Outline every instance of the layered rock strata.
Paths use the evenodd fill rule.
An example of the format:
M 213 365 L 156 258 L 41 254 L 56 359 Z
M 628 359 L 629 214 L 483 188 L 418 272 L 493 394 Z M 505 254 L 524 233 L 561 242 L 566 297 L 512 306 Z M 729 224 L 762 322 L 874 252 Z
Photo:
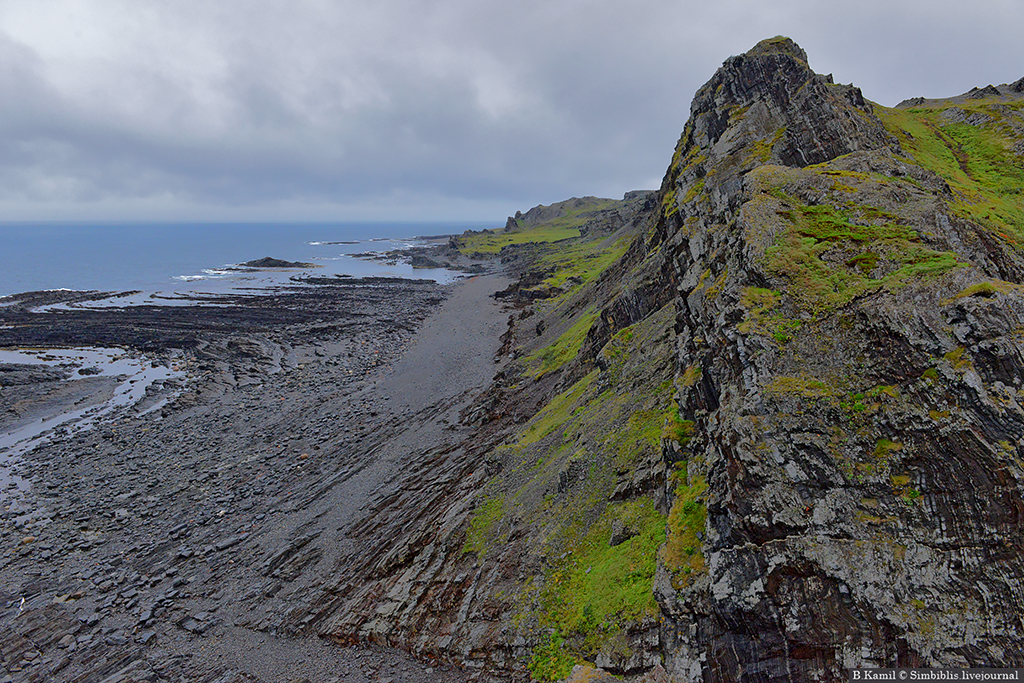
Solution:
M 970 218 L 972 201 L 925 165 L 929 156 L 912 146 L 924 138 L 891 118 L 884 122 L 856 88 L 836 85 L 809 70 L 804 52 L 789 40 L 774 39 L 728 61 L 694 98 L 690 119 L 661 192 L 667 199 L 663 218 L 679 283 L 677 306 L 679 406 L 694 428 L 685 453 L 690 478 L 707 477 L 706 572 L 690 577 L 663 572 L 657 590 L 668 624 L 664 630 L 666 667 L 676 680 L 841 680 L 850 666 L 1021 666 L 1024 662 L 1021 537 L 1024 416 L 1020 395 L 1024 328 L 1019 225 Z M 950 144 L 967 182 L 986 183 L 962 149 Z M 1020 129 L 1020 108 L 1009 109 L 1000 136 Z M 1000 156 L 1020 169 L 1020 155 Z

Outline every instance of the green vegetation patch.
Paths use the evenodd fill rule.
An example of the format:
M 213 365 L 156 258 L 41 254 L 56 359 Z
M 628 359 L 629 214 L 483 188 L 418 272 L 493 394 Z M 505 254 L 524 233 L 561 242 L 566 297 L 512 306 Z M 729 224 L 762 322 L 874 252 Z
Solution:
M 647 616 L 655 616 L 660 612 L 652 588 L 657 562 L 657 551 L 666 539 L 666 519 L 646 497 L 607 507 L 601 516 L 578 541 L 570 546 L 563 557 L 548 573 L 540 598 L 542 612 L 541 627 L 553 629 L 557 638 L 570 640 L 580 658 L 598 653 L 608 640 L 620 632 L 630 623 Z M 610 544 L 614 533 L 630 536 L 614 546 Z
M 599 652 L 624 654 L 630 624 L 658 613 L 652 586 L 660 547 L 666 539 L 666 517 L 656 509 L 653 497 L 637 493 L 625 500 L 611 498 L 621 482 L 630 480 L 639 465 L 661 459 L 661 438 L 678 411 L 673 402 L 674 348 L 671 336 L 674 322 L 674 306 L 670 304 L 640 322 L 619 331 L 601 352 L 607 362 L 605 371 L 596 370 L 550 400 L 546 406 L 495 454 L 506 463 L 488 489 L 506 501 L 502 519 L 488 526 L 481 511 L 479 528 L 489 528 L 483 546 L 493 548 L 514 524 L 532 537 L 527 552 L 543 555 L 543 580 L 528 581 L 513 598 L 518 612 L 512 622 L 537 643 L 529 667 L 535 679 L 556 680 L 575 662 L 590 659 Z
M 780 397 L 788 395 L 817 399 L 837 396 L 837 391 L 824 382 L 812 377 L 804 376 L 799 377 L 793 376 L 778 376 L 771 379 L 765 386 L 763 390 L 766 395 L 774 397 Z
M 539 349 L 525 358 L 524 361 L 529 369 L 527 375 L 533 378 L 538 378 L 548 373 L 559 369 L 577 356 L 589 330 L 598 317 L 598 313 L 592 311 L 579 317 L 572 326 L 552 343 Z
M 760 334 L 771 337 L 781 345 L 789 341 L 801 325 L 800 321 L 785 316 L 778 308 L 782 300 L 782 293 L 771 289 L 754 287 L 746 287 L 741 296 L 741 304 L 747 311 L 743 321 L 738 328 L 742 334 Z
M 674 440 L 684 448 L 689 445 L 695 431 L 695 422 L 691 420 L 683 419 L 677 407 L 670 411 L 668 418 L 665 422 L 664 432 L 663 437 Z
M 555 397 L 540 411 L 529 422 L 514 444 L 520 448 L 528 446 L 538 442 L 557 428 L 565 426 L 572 416 L 578 413 L 581 409 L 579 402 L 585 391 L 599 375 L 599 370 L 594 370 L 568 389 Z
M 773 192 L 785 208 L 778 212 L 789 221 L 789 227 L 765 252 L 768 269 L 788 279 L 794 285 L 787 291 L 804 307 L 818 313 L 840 307 L 856 297 L 881 288 L 896 289 L 913 280 L 942 274 L 958 266 L 955 253 L 934 251 L 920 243 L 917 235 L 911 228 L 896 223 L 880 210 L 862 206 L 839 208 L 829 205 L 807 205 L 775 188 Z M 892 265 L 887 271 L 873 276 L 874 268 L 881 259 Z M 856 212 L 858 221 L 865 220 L 865 214 L 874 219 L 868 224 L 850 222 Z
M 608 199 L 598 201 L 582 209 L 568 210 L 562 215 L 534 226 L 520 226 L 511 231 L 499 230 L 470 231 L 459 237 L 460 251 L 465 254 L 482 253 L 498 253 L 503 247 L 514 244 L 555 242 L 580 236 L 579 228 L 592 218 L 594 213 L 610 208 L 616 204 L 617 200 Z
M 688 483 L 686 470 L 680 470 L 673 474 L 676 479 L 675 498 L 667 520 L 668 531 L 667 541 L 662 551 L 665 566 L 673 573 L 673 584 L 678 588 L 687 584 L 695 577 L 706 572 L 706 564 L 701 537 L 705 529 L 707 515 L 706 500 L 707 483 L 704 477 L 695 474 Z
M 697 384 L 700 380 L 702 376 L 702 368 L 697 364 L 691 364 L 685 369 L 680 378 L 680 380 L 684 386 L 691 387 Z
M 1020 109 L 1020 103 L 964 103 L 956 105 L 968 114 L 984 114 L 990 120 L 979 125 L 952 122 L 942 114 L 950 107 L 931 109 L 891 109 L 876 106 L 875 112 L 889 131 L 898 138 L 902 147 L 917 164 L 936 173 L 948 182 L 955 195 L 951 207 L 955 214 L 982 226 L 1016 248 L 1024 248 L 1024 166 L 1018 151 L 1024 140 L 1020 126 L 1012 123 L 1007 112 Z
M 1019 296 L 1024 295 L 1024 287 L 1017 284 L 1000 280 L 990 280 L 976 283 L 965 288 L 949 299 L 943 302 L 945 304 L 960 299 L 972 297 L 987 298 L 991 298 L 999 294 L 1015 295 Z
M 465 254 L 484 253 L 498 253 L 503 247 L 514 244 L 554 242 L 579 237 L 580 233 L 579 226 L 586 222 L 586 218 L 580 218 L 574 221 L 570 219 L 553 221 L 542 225 L 526 228 L 513 232 L 484 231 L 465 234 L 459 237 L 460 245 L 459 250 Z
M 873 455 L 877 460 L 885 460 L 889 458 L 892 453 L 899 451 L 903 447 L 901 443 L 892 441 L 888 439 L 881 439 L 877 440 Z
M 496 525 L 502 517 L 504 510 L 503 501 L 498 497 L 481 502 L 470 519 L 470 523 L 463 549 L 463 553 L 475 552 L 481 557 L 485 554 Z
M 783 138 L 786 132 L 786 127 L 778 128 L 770 140 L 760 139 L 753 141 L 748 147 L 748 161 L 754 161 L 767 162 L 770 158 L 775 145 Z
M 948 352 L 943 357 L 954 369 L 961 370 L 965 370 L 971 366 L 971 357 L 963 346 L 959 346 Z
M 614 460 L 615 464 L 620 467 L 631 465 L 635 454 L 644 449 L 659 449 L 667 418 L 678 412 L 674 408 L 667 411 L 657 408 L 634 411 L 628 418 L 625 427 L 612 433 L 607 443 L 617 456 Z
M 557 681 L 568 677 L 577 662 L 577 658 L 569 653 L 565 648 L 565 641 L 558 634 L 552 633 L 547 640 L 534 649 L 530 662 L 527 666 L 533 679 L 539 681 Z
M 545 285 L 562 288 L 567 291 L 562 298 L 566 298 L 574 292 L 574 287 L 582 286 L 595 279 L 606 270 L 626 252 L 630 242 L 625 238 L 620 238 L 611 246 L 605 246 L 606 239 L 600 238 L 551 248 L 537 260 L 540 269 L 552 271 L 552 275 L 543 281 Z

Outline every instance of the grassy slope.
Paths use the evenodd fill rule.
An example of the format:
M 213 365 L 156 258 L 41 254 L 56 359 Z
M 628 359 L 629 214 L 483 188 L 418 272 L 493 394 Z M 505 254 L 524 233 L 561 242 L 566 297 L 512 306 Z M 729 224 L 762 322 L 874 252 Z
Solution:
M 903 148 L 917 164 L 936 173 L 948 182 L 954 194 L 953 211 L 963 218 L 982 225 L 1017 249 L 1024 247 L 1024 165 L 1020 152 L 1024 151 L 1024 101 L 1002 102 L 991 100 L 976 100 L 954 106 L 967 113 L 989 118 L 978 126 L 955 122 L 944 114 L 955 105 L 926 109 L 890 109 L 876 106 L 876 113 L 886 126 L 899 140 Z
M 590 660 L 600 652 L 629 653 L 624 631 L 635 623 L 658 615 L 652 589 L 658 549 L 666 543 L 666 515 L 658 509 L 656 494 L 621 490 L 638 467 L 661 461 L 661 439 L 673 414 L 672 307 L 668 306 L 633 326 L 618 332 L 602 351 L 605 370 L 592 369 L 574 384 L 541 399 L 542 407 L 491 455 L 503 463 L 502 473 L 489 484 L 469 527 L 465 549 L 483 558 L 499 555 L 513 535 L 529 534 L 528 552 L 545 558 L 543 571 L 517 587 L 514 627 L 536 646 L 529 669 L 540 681 L 564 677 L 575 662 Z M 511 393 L 524 396 L 551 384 L 576 359 L 587 333 L 616 289 L 600 282 L 602 273 L 623 256 L 635 236 L 627 231 L 588 239 L 580 238 L 536 248 L 534 267 L 550 274 L 543 284 L 562 288 L 561 296 L 531 304 L 531 321 L 542 317 L 552 330 L 542 337 L 524 333 L 519 341 L 519 379 Z M 509 243 L 543 244 L 570 222 L 582 225 L 589 216 L 574 214 L 500 236 Z M 614 529 L 630 537 L 612 547 L 609 542 Z M 481 241 L 466 240 L 463 249 L 480 251 Z
M 537 679 L 552 680 L 566 675 L 574 662 L 629 648 L 623 634 L 630 625 L 658 614 L 651 587 L 658 555 L 678 588 L 706 571 L 700 540 L 707 514 L 701 463 L 680 461 L 670 476 L 676 495 L 666 516 L 651 493 L 614 494 L 639 466 L 659 460 L 664 437 L 686 447 L 693 424 L 681 419 L 673 402 L 672 307 L 668 307 L 617 333 L 600 352 L 605 370 L 591 370 L 574 384 L 543 398 L 542 407 L 492 454 L 505 466 L 488 488 L 469 529 L 465 549 L 483 558 L 495 555 L 526 528 L 526 548 L 544 558 L 540 575 L 528 578 L 510 599 L 517 607 L 513 627 L 535 645 L 530 670 Z M 767 219 L 756 225 L 781 225 L 772 235 L 746 235 L 753 243 L 766 238 L 766 269 L 789 284 L 785 291 L 747 287 L 742 296 L 744 334 L 762 334 L 782 346 L 802 331 L 798 310 L 820 315 L 838 309 L 860 295 L 945 273 L 961 265 L 955 254 L 930 248 L 911 219 L 872 200 L 890 189 L 913 191 L 913 179 L 844 171 L 830 163 L 804 169 L 764 166 L 749 174 L 761 194 L 746 208 L 753 215 L 762 208 Z M 953 192 L 952 212 L 983 227 L 1015 249 L 1024 237 L 1024 171 L 1019 157 L 1024 127 L 1014 122 L 1022 105 L 979 102 L 958 106 L 991 117 L 981 125 L 950 122 L 941 115 L 945 108 L 910 110 L 876 108 L 876 113 L 915 163 L 947 180 Z M 520 343 L 520 380 L 511 390 L 526 394 L 571 366 L 608 297 L 598 293 L 600 276 L 625 253 L 634 235 L 619 235 L 583 240 L 577 234 L 590 215 L 584 210 L 509 232 L 464 235 L 463 251 L 492 252 L 511 244 L 551 245 L 538 250 L 535 265 L 550 273 L 543 285 L 562 288 L 561 296 L 532 304 L 534 314 L 548 322 L 555 331 Z M 831 401 L 855 422 L 897 398 L 893 387 L 835 388 L 812 379 L 781 377 L 766 393 L 798 394 Z M 726 274 L 708 275 L 699 288 L 712 296 Z M 799 191 L 812 186 L 825 190 L 825 201 L 809 202 Z M 607 541 L 614 530 L 626 527 L 632 536 L 614 547 Z M 683 385 L 699 381 L 700 369 L 689 368 L 679 376 Z M 703 182 L 689 187 L 688 202 L 703 193 Z M 577 477 L 564 491 L 557 483 L 566 472 Z M 676 209 L 674 198 L 666 195 L 665 212 Z
M 538 224 L 529 226 L 521 225 L 515 230 L 503 230 L 468 231 L 459 238 L 460 250 L 467 255 L 476 253 L 487 254 L 495 254 L 507 245 L 534 243 L 548 243 L 580 237 L 580 227 L 593 217 L 594 213 L 614 206 L 617 202 L 613 200 L 598 200 L 588 207 L 574 210 L 567 210 L 558 216 Z

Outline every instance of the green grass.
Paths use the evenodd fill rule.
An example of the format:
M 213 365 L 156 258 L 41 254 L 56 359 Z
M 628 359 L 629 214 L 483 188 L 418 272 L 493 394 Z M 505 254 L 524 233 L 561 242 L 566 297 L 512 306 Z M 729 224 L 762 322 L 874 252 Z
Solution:
M 954 369 L 963 370 L 971 366 L 971 359 L 964 346 L 959 346 L 944 354 L 943 358 L 951 364 Z
M 756 160 L 762 162 L 767 162 L 771 156 L 774 147 L 782 138 L 786 132 L 786 127 L 782 127 L 777 129 L 772 139 L 768 140 L 761 139 L 753 141 L 748 148 L 748 154 L 751 160 Z
M 554 632 L 547 640 L 535 648 L 532 654 L 531 660 L 527 667 L 531 674 L 533 680 L 542 681 L 556 681 L 568 677 L 577 661 L 575 657 L 565 650 L 564 639 Z
M 614 462 L 620 468 L 629 466 L 636 454 L 646 448 L 653 449 L 659 448 L 661 439 L 665 429 L 666 419 L 678 412 L 673 408 L 667 411 L 657 408 L 634 411 L 627 420 L 625 427 L 614 432 L 607 443 L 613 450 L 616 455 Z
M 469 527 L 463 549 L 463 553 L 475 552 L 480 558 L 485 554 L 495 526 L 501 518 L 504 512 L 504 505 L 499 497 L 482 502 L 477 508 L 471 518 Z
M 619 239 L 612 247 L 603 247 L 605 239 L 599 238 L 594 240 L 559 246 L 540 256 L 537 263 L 540 269 L 552 271 L 552 275 L 544 281 L 545 285 L 566 289 L 565 297 L 574 291 L 573 287 L 581 286 L 595 279 L 624 254 L 629 246 L 629 239 Z
M 642 498 L 607 507 L 599 519 L 569 547 L 562 560 L 549 570 L 540 598 L 542 612 L 541 627 L 553 629 L 557 638 L 571 639 L 578 658 L 596 654 L 605 643 L 630 623 L 660 613 L 652 588 L 657 562 L 657 551 L 666 539 L 666 518 L 655 509 L 651 499 Z M 631 529 L 636 535 L 613 547 L 609 543 L 615 521 Z M 545 655 L 550 643 L 544 643 L 535 654 Z
M 666 539 L 666 517 L 657 510 L 652 496 L 627 492 L 628 500 L 611 499 L 620 481 L 629 481 L 640 462 L 655 462 L 660 458 L 661 438 L 677 409 L 672 401 L 674 368 L 671 332 L 674 322 L 674 306 L 670 304 L 644 320 L 618 331 L 602 352 L 608 363 L 605 372 L 596 370 L 556 396 L 500 450 L 503 483 L 492 483 L 492 499 L 503 489 L 504 518 L 491 524 L 486 513 L 480 510 L 478 528 L 489 530 L 482 544 L 492 549 L 513 522 L 533 534 L 529 551 L 546 557 L 543 578 L 523 585 L 515 597 L 517 613 L 513 620 L 536 645 L 528 664 L 533 677 L 543 680 L 558 679 L 578 661 L 591 660 L 599 652 L 628 657 L 626 631 L 636 621 L 658 614 L 652 586 L 660 547 Z M 613 525 L 621 524 L 636 533 L 619 545 L 609 546 Z M 582 475 L 563 487 L 561 474 L 568 471 Z
M 534 416 L 520 433 L 515 445 L 521 448 L 537 443 L 557 428 L 562 427 L 566 424 L 579 408 L 578 402 L 588 387 L 592 384 L 599 374 L 599 370 L 594 370 L 567 390 L 557 395 Z
M 698 535 L 704 532 L 707 515 L 705 496 L 707 489 L 706 480 L 701 476 L 694 476 L 688 484 L 685 470 L 673 474 L 678 482 L 675 491 L 675 498 L 667 520 L 668 532 L 667 541 L 662 552 L 665 565 L 673 574 L 673 582 L 677 588 L 687 584 L 695 577 L 706 571 L 706 566 L 702 543 Z
M 549 243 L 579 237 L 580 233 L 579 228 L 592 218 L 595 213 L 615 205 L 617 200 L 599 200 L 586 208 L 573 211 L 567 211 L 563 215 L 535 226 L 523 227 L 507 232 L 503 230 L 494 231 L 468 232 L 459 237 L 460 251 L 465 254 L 481 253 L 486 254 L 499 252 L 503 247 L 514 244 L 535 243 Z
M 913 230 L 894 221 L 892 216 L 874 207 L 860 206 L 839 208 L 828 205 L 807 205 L 776 188 L 773 192 L 784 208 L 778 213 L 789 221 L 789 227 L 765 253 L 768 269 L 784 277 L 794 285 L 788 290 L 801 306 L 817 313 L 841 307 L 858 296 L 883 288 L 896 289 L 911 281 L 941 274 L 959 265 L 955 253 L 935 251 L 923 245 Z M 855 253 L 839 265 L 822 258 L 825 253 L 837 249 Z M 874 278 L 867 267 L 882 259 L 893 265 L 889 271 Z M 852 214 L 856 214 L 857 220 L 874 219 L 867 225 L 851 222 Z
M 893 453 L 902 449 L 902 444 L 884 438 L 876 440 L 876 446 L 873 455 L 876 459 L 883 460 L 887 459 Z
M 744 334 L 760 334 L 771 337 L 777 342 L 781 344 L 787 343 L 801 326 L 800 321 L 788 318 L 776 309 L 782 301 L 782 293 L 772 289 L 752 287 L 746 287 L 741 296 L 741 305 L 747 310 L 743 320 L 738 327 L 739 331 Z
M 598 313 L 592 311 L 581 315 L 572 326 L 552 343 L 539 349 L 525 358 L 524 361 L 528 368 L 527 375 L 533 378 L 538 378 L 550 372 L 556 371 L 577 356 L 590 328 L 598 317 Z
M 688 445 L 692 438 L 695 428 L 695 423 L 690 420 L 684 419 L 679 410 L 678 406 L 673 406 L 667 413 L 663 429 L 663 437 L 674 440 L 684 447 Z
M 960 123 L 948 123 L 941 113 L 948 108 L 899 110 L 876 106 L 875 111 L 888 130 L 898 138 L 902 147 L 917 164 L 936 173 L 948 182 L 954 194 L 952 209 L 958 216 L 981 225 L 1016 248 L 1024 248 L 1024 167 L 1019 156 L 1011 151 L 1012 146 L 1021 142 L 1024 136 L 1012 127 L 998 108 L 982 102 L 956 105 L 968 112 L 982 113 L 993 118 L 991 122 L 976 126 Z M 999 106 L 1020 110 L 1023 103 L 1004 103 Z
M 465 254 L 481 253 L 486 254 L 499 252 L 503 247 L 514 244 L 555 242 L 580 236 L 579 226 L 585 223 L 585 218 L 577 221 L 558 221 L 509 233 L 496 232 L 492 233 L 483 232 L 460 236 L 460 251 Z
M 687 387 L 691 387 L 697 384 L 701 379 L 703 372 L 700 366 L 696 364 L 691 364 L 685 369 L 680 378 L 683 385 Z

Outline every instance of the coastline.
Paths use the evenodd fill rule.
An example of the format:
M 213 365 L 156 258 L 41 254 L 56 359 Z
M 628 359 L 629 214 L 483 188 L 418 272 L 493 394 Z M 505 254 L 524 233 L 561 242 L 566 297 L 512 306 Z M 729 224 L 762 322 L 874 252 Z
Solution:
M 410 448 L 446 447 L 466 436 L 458 414 L 492 378 L 508 313 L 490 295 L 508 285 L 503 275 L 480 275 L 448 286 L 426 281 L 328 282 L 244 297 L 213 307 L 145 307 L 29 313 L 29 300 L 0 308 L 6 342 L 18 345 L 89 344 L 134 347 L 158 357 L 180 347 L 186 379 L 167 388 L 169 403 L 142 416 L 130 411 L 109 424 L 55 439 L 21 456 L 18 472 L 33 482 L 24 509 L 3 512 L 0 573 L 0 650 L 12 681 L 102 679 L 125 669 L 148 681 L 185 676 L 192 680 L 257 681 L 293 680 L 375 680 L 389 672 L 404 681 L 463 681 L 467 673 L 434 667 L 387 648 L 330 646 L 314 636 L 287 635 L 286 612 L 321 598 L 318 584 L 338 580 L 336 563 L 350 548 L 344 529 L 358 524 L 393 482 Z

